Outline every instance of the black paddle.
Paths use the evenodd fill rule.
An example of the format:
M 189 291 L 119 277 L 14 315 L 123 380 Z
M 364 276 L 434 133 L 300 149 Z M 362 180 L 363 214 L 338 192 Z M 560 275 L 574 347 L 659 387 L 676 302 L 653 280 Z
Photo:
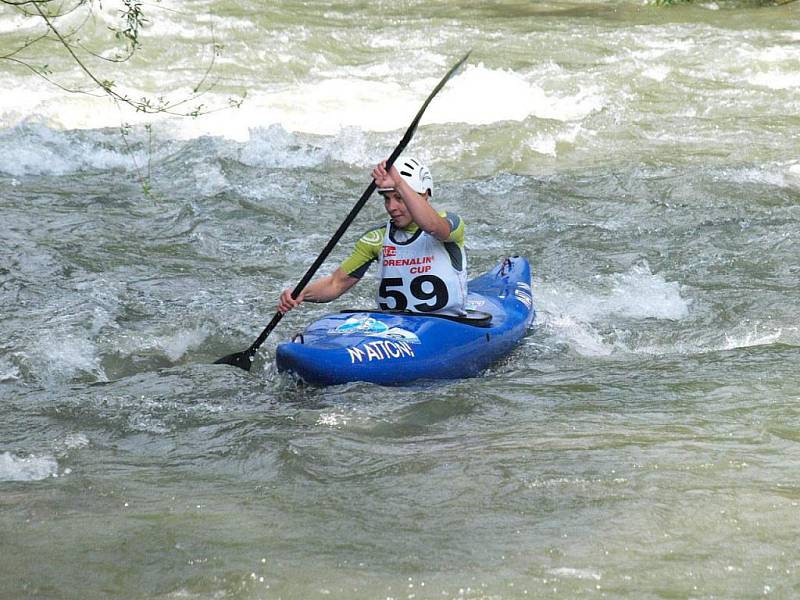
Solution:
M 318 270 L 377 187 L 373 180 L 311 266 L 293 290 L 291 296 L 296 299 Z M 449 70 L 427 98 L 420 109 L 398 145 L 392 153 L 386 163 L 387 170 L 403 151 L 411 140 L 421 118 L 431 101 L 458 69 L 463 65 L 470 55 L 471 50 Z M 228 364 L 249 371 L 258 349 L 283 317 L 283 313 L 277 312 L 255 341 L 247 350 L 231 354 L 217 360 L 214 364 Z

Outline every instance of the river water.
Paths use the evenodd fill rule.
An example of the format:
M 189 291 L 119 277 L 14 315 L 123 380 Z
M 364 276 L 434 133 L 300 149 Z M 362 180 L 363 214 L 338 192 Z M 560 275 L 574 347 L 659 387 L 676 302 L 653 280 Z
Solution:
M 715 4 L 663 7 L 635 2 L 285 2 L 166 0 L 150 6 L 140 54 L 128 67 L 101 71 L 132 95 L 184 97 L 208 66 L 214 40 L 223 46 L 211 75 L 216 87 L 201 100 L 212 109 L 247 91 L 243 106 L 192 118 L 145 117 L 100 98 L 66 93 L 12 63 L 0 61 L 0 563 L 0 598 L 462 599 L 571 598 L 790 598 L 800 596 L 800 423 L 798 299 L 800 199 L 800 8 Z M 305 387 L 274 372 L 274 346 L 328 311 L 372 302 L 373 276 L 331 306 L 307 305 L 287 316 L 264 345 L 251 374 L 210 362 L 248 347 L 272 315 L 279 291 L 296 283 L 369 182 L 369 166 L 388 155 L 437 79 L 471 47 L 470 64 L 435 98 L 409 149 L 434 171 L 434 204 L 465 218 L 471 272 L 479 274 L 507 254 L 525 254 L 532 262 L 537 322 L 517 351 L 479 378 L 396 389 L 357 383 L 329 388 Z M 52 43 L 27 50 L 33 65 L 46 64 L 64 86 L 81 86 L 80 73 Z M 383 218 L 380 201 L 369 203 L 321 271 L 330 273 L 362 231 Z M 0 7 L 0 45 L 8 51 L 36 31 L 33 21 Z M 119 6 L 104 1 L 84 42 L 99 48 Z

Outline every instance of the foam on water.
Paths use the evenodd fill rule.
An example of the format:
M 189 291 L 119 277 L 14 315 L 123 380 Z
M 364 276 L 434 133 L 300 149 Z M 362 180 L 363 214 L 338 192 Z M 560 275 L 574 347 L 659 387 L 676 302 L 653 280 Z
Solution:
M 279 168 L 291 169 L 313 167 L 331 161 L 366 167 L 373 164 L 380 156 L 373 147 L 369 146 L 363 130 L 355 127 L 344 128 L 331 137 L 315 138 L 312 143 L 299 134 L 288 131 L 278 124 L 274 124 L 269 127 L 253 129 L 249 133 L 251 138 L 239 147 L 238 158 L 243 164 L 254 167 Z
M 26 29 L 32 32 L 37 28 L 38 23 L 34 20 L 24 16 L 19 12 L 15 12 L 10 15 L 3 15 L 3 17 L 0 21 L 0 34 L 7 33 L 17 33 L 26 30 Z
M 434 78 L 426 78 L 416 83 L 416 91 L 391 81 L 340 77 L 305 83 L 294 89 L 258 95 L 248 103 L 248 107 L 232 114 L 234 125 L 228 120 L 227 136 L 236 131 L 235 121 L 244 126 L 258 121 L 264 124 L 279 123 L 287 130 L 326 135 L 334 135 L 344 128 L 356 127 L 364 131 L 392 131 L 404 128 L 418 109 L 422 100 L 438 81 Z M 605 101 L 600 91 L 594 88 L 583 88 L 572 94 L 548 94 L 522 74 L 506 70 L 490 69 L 482 65 L 468 67 L 451 81 L 425 114 L 424 124 L 462 123 L 480 125 L 506 121 L 521 121 L 531 116 L 562 121 L 578 121 L 604 106 Z
M 125 139 L 117 129 L 66 132 L 38 123 L 28 122 L 0 132 L 0 154 L 8 158 L 0 161 L 0 172 L 16 177 L 43 175 L 63 175 L 86 171 L 110 171 L 139 172 L 148 164 L 158 165 L 166 158 L 172 158 L 175 151 L 197 155 L 196 159 L 185 163 L 183 171 L 190 169 L 191 181 L 203 196 L 212 196 L 229 188 L 231 184 L 221 166 L 214 158 L 237 160 L 250 167 L 291 169 L 315 167 L 331 160 L 365 168 L 383 156 L 386 146 L 357 125 L 340 128 L 330 135 L 318 136 L 292 131 L 277 123 L 264 127 L 246 128 L 242 142 L 230 139 L 235 130 L 227 129 L 221 137 L 205 137 L 183 142 L 176 141 L 184 134 L 180 122 L 172 121 L 152 125 L 153 140 L 151 148 L 145 128 L 139 126 L 131 129 Z M 556 156 L 561 144 L 574 145 L 584 132 L 580 123 L 551 123 L 522 141 L 525 146 L 542 155 Z M 454 148 L 448 153 L 455 159 L 470 149 L 456 139 Z M 445 148 L 440 148 L 436 156 L 440 158 L 449 156 Z M 420 156 L 430 161 L 434 157 Z
M 589 322 L 615 316 L 637 319 L 651 318 L 677 320 L 688 316 L 691 300 L 682 297 L 680 286 L 677 282 L 669 282 L 661 274 L 653 274 L 645 261 L 631 267 L 627 272 L 603 276 L 598 274 L 593 281 L 596 285 L 592 290 L 580 289 L 567 290 L 561 289 L 546 289 L 537 296 L 546 310 L 551 306 L 557 306 L 579 320 Z
M 205 328 L 199 327 L 194 329 L 186 329 L 167 334 L 151 333 L 140 333 L 126 332 L 119 336 L 113 337 L 110 341 L 115 351 L 123 355 L 130 356 L 139 354 L 156 352 L 165 356 L 173 362 L 177 362 L 190 350 L 202 346 L 209 334 Z
M 20 374 L 18 367 L 10 362 L 5 356 L 0 359 L 0 383 L 19 380 Z
M 779 341 L 782 336 L 782 330 L 764 332 L 754 331 L 741 334 L 732 333 L 725 335 L 725 339 L 721 349 L 728 350 L 757 346 L 770 345 Z
M 738 184 L 751 184 L 771 186 L 777 188 L 797 188 L 800 183 L 800 162 L 788 162 L 761 164 L 757 166 L 748 166 L 725 169 L 721 170 L 721 174 L 724 180 Z
M 579 124 L 572 126 L 568 126 L 553 133 L 542 131 L 532 135 L 525 141 L 525 145 L 532 150 L 540 154 L 556 157 L 558 153 L 558 145 L 561 143 L 574 144 L 583 130 Z
M 551 575 L 564 578 L 585 579 L 589 579 L 598 581 L 602 579 L 602 574 L 594 570 L 568 567 L 560 567 L 556 568 L 550 569 L 548 571 Z
M 58 462 L 55 457 L 49 456 L 33 456 L 23 457 L 12 454 L 9 452 L 4 452 L 0 454 L 0 481 L 37 481 L 58 476 Z
M 800 163 L 794 163 L 786 166 L 785 171 L 789 178 L 791 183 L 796 186 L 800 183 Z
M 199 192 L 205 197 L 209 197 L 219 193 L 227 189 L 230 185 L 219 164 L 207 161 L 203 164 L 193 166 L 192 170 L 193 176 L 193 180 Z
M 122 169 L 127 170 L 134 168 L 134 159 L 144 160 L 144 154 L 138 153 L 132 156 L 121 149 L 123 142 L 121 135 L 96 132 L 80 137 L 74 134 L 50 128 L 40 123 L 27 122 L 5 130 L 0 130 L 0 156 L 6 157 L 0 160 L 0 171 L 13 176 L 36 175 L 62 175 L 74 172 L 93 169 L 102 170 Z
M 722 351 L 742 349 L 777 344 L 785 344 L 795 346 L 800 345 L 800 328 L 793 323 L 789 325 L 776 323 L 768 319 L 755 321 L 747 320 L 727 331 L 715 332 L 711 336 L 707 335 L 696 341 L 696 350 L 703 351 Z
M 347 414 L 333 411 L 326 411 L 319 414 L 319 417 L 315 425 L 327 427 L 333 429 L 338 429 L 346 427 L 349 423 L 351 419 Z
M 175 123 L 153 125 L 153 133 L 156 138 L 151 157 L 141 136 L 147 135 L 142 128 L 134 128 L 128 137 L 131 148 L 117 130 L 66 132 L 51 128 L 39 123 L 26 123 L 0 132 L 0 157 L 0 172 L 15 177 L 42 175 L 56 176 L 85 171 L 108 171 L 119 170 L 130 172 L 141 168 L 149 162 L 156 164 L 171 152 L 174 145 L 171 136 L 177 133 Z M 215 152 L 217 158 L 233 158 L 248 166 L 264 168 L 283 168 L 287 169 L 313 167 L 331 159 L 365 167 L 379 158 L 367 145 L 363 130 L 353 127 L 342 129 L 331 137 L 319 138 L 313 143 L 277 124 L 266 127 L 249 129 L 244 143 L 217 138 L 210 152 L 201 139 L 189 141 L 183 151 L 190 152 L 196 150 L 203 154 L 193 163 L 187 162 L 183 169 L 191 168 L 191 180 L 203 196 L 212 196 L 228 188 L 230 184 L 220 164 L 212 160 Z
M 57 445 L 64 453 L 74 450 L 81 449 L 90 446 L 90 441 L 86 434 L 80 433 L 69 433 L 58 440 Z
M 599 89 L 592 87 L 580 88 L 574 93 L 547 94 L 537 82 L 520 73 L 503 69 L 491 69 L 480 64 L 466 68 L 462 75 L 453 80 L 443 92 L 441 102 L 431 106 L 427 121 L 437 123 L 458 122 L 479 125 L 505 121 L 521 121 L 531 116 L 560 121 L 578 121 L 603 108 L 606 100 Z M 431 88 L 435 82 L 430 80 Z
M 679 320 L 688 317 L 692 300 L 683 297 L 680 284 L 666 280 L 663 275 L 652 273 L 646 261 L 631 267 L 627 272 L 603 276 L 597 275 L 592 282 L 596 284 L 594 289 L 554 286 L 542 283 L 536 286 L 539 321 L 557 336 L 565 340 L 578 353 L 589 356 L 602 356 L 611 354 L 616 351 L 632 351 L 617 336 L 601 333 L 600 329 L 609 322 L 622 318 L 639 320 L 647 319 Z
M 308 146 L 298 142 L 296 136 L 277 123 L 265 128 L 255 128 L 249 131 L 249 140 L 243 145 L 239 158 L 243 164 L 256 167 L 279 168 L 292 168 L 313 166 L 320 163 L 328 153 L 321 148 Z
M 615 349 L 615 345 L 609 342 L 590 324 L 563 313 L 554 314 L 548 313 L 547 309 L 541 308 L 537 314 L 537 318 L 542 325 L 551 331 L 558 338 L 565 339 L 571 348 L 581 355 L 588 356 L 607 356 L 613 353 Z
M 734 327 L 727 331 L 707 330 L 692 330 L 684 335 L 677 341 L 666 343 L 660 340 L 649 343 L 645 342 L 637 344 L 633 351 L 640 354 L 663 355 L 690 355 L 711 353 L 745 349 L 771 345 L 775 344 L 800 345 L 800 328 L 777 326 L 773 323 L 747 322 Z
M 610 315 L 616 314 L 623 316 L 641 319 L 648 318 L 678 320 L 688 316 L 691 300 L 682 297 L 680 286 L 677 282 L 667 282 L 663 275 L 653 274 L 646 261 L 632 267 L 628 272 L 611 276 L 612 290 L 600 306 Z
M 647 68 L 643 70 L 642 75 L 647 78 L 651 79 L 658 82 L 663 82 L 671 74 L 672 70 L 670 67 L 663 65 L 656 65 L 656 66 Z
M 184 139 L 210 134 L 243 141 L 249 139 L 252 130 L 278 123 L 286 130 L 323 135 L 335 135 L 347 128 L 378 132 L 404 129 L 438 79 L 427 77 L 408 85 L 389 80 L 348 74 L 342 68 L 340 73 L 276 89 L 266 87 L 251 89 L 246 102 L 241 108 L 204 115 L 200 118 L 173 120 L 172 128 L 177 137 Z M 482 125 L 506 121 L 522 121 L 531 116 L 565 122 L 581 120 L 604 107 L 606 100 L 600 88 L 583 86 L 573 91 L 545 92 L 536 77 L 504 69 L 492 69 L 481 64 L 469 66 L 452 80 L 426 112 L 423 124 L 460 123 Z M 168 120 L 163 116 L 154 117 L 120 110 L 110 99 L 85 96 L 65 95 L 33 79 L 28 85 L 6 94 L 0 100 L 0 125 L 11 127 L 33 116 L 49 126 L 67 129 L 118 127 L 124 122 L 137 124 Z M 206 106 L 226 106 L 228 96 L 212 93 L 203 99 Z M 110 161 L 112 157 L 90 156 L 87 163 Z M 130 97 L 146 96 L 147 91 L 131 89 Z M 165 94 L 167 98 L 181 95 L 179 90 Z
M 204 328 L 199 328 L 194 330 L 178 332 L 174 334 L 160 337 L 154 340 L 156 346 L 162 350 L 171 361 L 176 361 L 182 357 L 189 349 L 200 347 L 208 336 L 208 332 Z
M 748 82 L 754 85 L 776 90 L 797 89 L 800 85 L 800 75 L 796 72 L 787 72 L 774 69 L 770 69 L 766 71 L 752 73 L 747 76 Z
M 89 379 L 95 381 L 107 381 L 107 375 L 102 363 L 109 336 L 115 336 L 119 326 L 117 320 L 123 309 L 122 295 L 126 284 L 75 269 L 69 281 L 62 282 L 62 287 L 47 295 L 45 301 L 46 305 L 35 310 L 36 314 L 42 312 L 48 314 L 47 322 L 40 322 L 35 331 L 22 333 L 25 343 L 24 350 L 12 354 L 12 360 L 20 366 L 25 375 L 35 373 L 37 378 L 49 384 L 57 384 L 76 379 Z
M 99 381 L 107 381 L 108 379 L 101 365 L 101 358 L 97 346 L 90 339 L 72 334 L 65 334 L 52 333 L 41 337 L 36 345 L 33 355 L 36 359 L 38 373 L 46 380 L 52 382 L 58 382 L 71 379 L 83 375 L 88 375 Z

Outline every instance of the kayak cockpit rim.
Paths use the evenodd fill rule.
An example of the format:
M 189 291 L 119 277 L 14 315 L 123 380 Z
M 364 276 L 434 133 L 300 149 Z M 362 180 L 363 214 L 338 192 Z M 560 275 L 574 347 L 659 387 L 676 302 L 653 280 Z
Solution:
M 405 317 L 429 317 L 445 319 L 472 326 L 479 327 L 491 327 L 493 317 L 491 313 L 475 310 L 468 309 L 465 316 L 461 316 L 433 313 L 420 313 L 403 310 L 352 309 L 343 309 L 339 313 L 370 313 L 392 315 L 399 315 Z

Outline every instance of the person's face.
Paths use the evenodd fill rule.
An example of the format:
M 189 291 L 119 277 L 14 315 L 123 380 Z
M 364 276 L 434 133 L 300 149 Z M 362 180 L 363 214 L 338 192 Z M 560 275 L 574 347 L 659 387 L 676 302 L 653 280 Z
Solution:
M 395 226 L 399 228 L 404 228 L 411 224 L 413 220 L 406 206 L 400 193 L 393 190 L 391 191 L 383 192 L 384 202 L 385 209 Z

